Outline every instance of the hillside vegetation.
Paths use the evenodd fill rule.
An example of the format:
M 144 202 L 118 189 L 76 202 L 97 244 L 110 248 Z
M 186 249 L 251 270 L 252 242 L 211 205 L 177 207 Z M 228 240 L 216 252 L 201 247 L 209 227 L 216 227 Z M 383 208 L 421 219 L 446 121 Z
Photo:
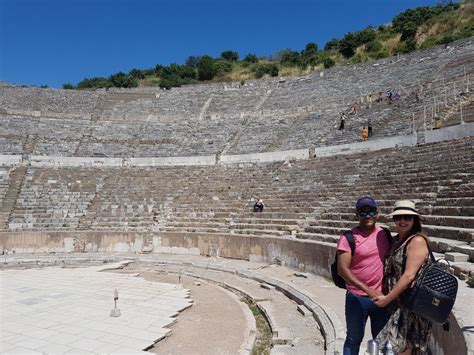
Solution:
M 407 10 L 394 17 L 391 24 L 374 27 L 370 26 L 357 32 L 347 33 L 341 38 L 335 38 L 327 42 L 322 50 L 315 43 L 309 42 L 302 51 L 284 49 L 266 57 L 260 57 L 251 53 L 241 58 L 238 52 L 231 50 L 224 51 L 218 58 L 207 55 L 187 57 L 185 64 L 172 64 L 165 66 L 158 64 L 153 68 L 143 69 L 133 69 L 126 73 L 119 72 L 108 77 L 87 78 L 75 85 L 67 83 L 62 86 L 66 89 L 86 89 L 118 87 L 157 86 L 168 88 L 189 84 L 208 82 L 244 81 L 269 76 L 290 76 L 307 74 L 312 71 L 335 66 L 353 64 L 429 48 L 436 45 L 449 43 L 459 39 L 474 36 L 474 2 L 470 0 L 462 3 L 441 4 L 433 7 L 420 7 Z

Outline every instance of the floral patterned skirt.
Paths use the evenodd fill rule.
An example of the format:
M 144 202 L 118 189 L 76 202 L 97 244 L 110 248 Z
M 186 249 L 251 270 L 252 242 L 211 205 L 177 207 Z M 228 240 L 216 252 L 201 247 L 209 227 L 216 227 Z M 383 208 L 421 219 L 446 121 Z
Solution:
M 412 349 L 412 354 L 422 354 L 426 352 L 428 347 L 428 342 L 432 326 L 431 322 L 413 313 L 404 307 L 402 305 L 392 313 L 385 327 L 381 330 L 376 339 L 379 343 L 381 348 L 384 348 L 388 340 L 391 343 L 395 352 L 402 352 L 409 348 Z

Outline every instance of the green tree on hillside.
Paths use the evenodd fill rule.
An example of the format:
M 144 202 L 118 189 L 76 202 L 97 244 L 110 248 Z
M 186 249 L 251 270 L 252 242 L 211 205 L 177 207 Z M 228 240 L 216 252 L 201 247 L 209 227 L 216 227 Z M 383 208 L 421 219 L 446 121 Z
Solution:
M 347 33 L 339 42 L 338 47 L 339 51 L 345 58 L 349 58 L 353 56 L 355 52 L 356 47 L 357 47 L 354 34 L 352 33 Z
M 208 80 L 212 80 L 216 74 L 214 64 L 214 60 L 211 56 L 207 55 L 203 55 L 200 59 L 197 66 L 199 80 L 203 81 Z
M 461 3 L 448 3 L 444 0 L 441 4 L 431 7 L 420 7 L 407 10 L 395 16 L 390 25 L 381 25 L 376 28 L 371 26 L 356 32 L 349 32 L 339 39 L 333 38 L 326 43 L 323 50 L 319 50 L 317 44 L 313 42 L 307 43 L 303 50 L 299 51 L 288 49 L 277 51 L 267 58 L 270 64 L 262 56 L 260 60 L 254 53 L 249 53 L 239 63 L 239 55 L 236 51 L 228 50 L 222 52 L 219 58 L 214 58 L 208 55 L 202 56 L 189 56 L 183 66 L 175 63 L 165 66 L 158 64 L 153 68 L 145 69 L 131 69 L 128 74 L 117 73 L 107 77 L 86 78 L 77 84 L 76 88 L 81 89 L 87 88 L 130 87 L 138 85 L 138 80 L 143 85 L 151 85 L 158 84 L 165 87 L 179 86 L 205 80 L 213 80 L 217 75 L 219 80 L 232 78 L 247 79 L 249 75 L 259 77 L 266 75 L 277 76 L 280 67 L 304 69 L 320 65 L 329 68 L 337 64 L 357 63 L 373 59 L 379 59 L 398 53 L 405 53 L 434 46 L 473 36 L 474 28 L 472 17 L 473 5 L 471 0 L 466 0 Z M 65 83 L 63 87 L 69 89 L 74 88 L 73 84 Z M 398 34 L 401 39 L 396 48 L 392 46 L 398 42 Z M 234 70 L 234 75 L 226 75 Z M 289 72 L 298 73 L 302 70 Z M 351 59 L 349 62 L 343 58 Z
M 232 64 L 227 61 L 223 60 L 218 60 L 214 62 L 214 65 L 215 75 L 219 76 L 232 71 L 233 67 Z
M 81 81 L 77 84 L 77 88 L 80 89 L 86 89 L 105 88 L 112 87 L 113 83 L 109 80 L 107 78 L 101 77 L 95 77 L 93 78 L 86 78 Z
M 418 7 L 413 9 L 409 9 L 397 15 L 393 19 L 392 24 L 393 30 L 401 34 L 401 41 L 409 41 L 415 38 L 418 27 L 425 23 L 432 18 L 444 12 L 449 12 L 459 8 L 459 4 L 450 3 L 445 5 L 440 4 L 434 7 Z M 408 44 L 408 47 L 412 47 L 412 44 Z
M 228 50 L 221 53 L 220 57 L 229 62 L 234 62 L 238 60 L 239 58 L 239 54 L 237 53 L 239 52 Z
M 168 88 L 175 87 L 191 83 L 197 79 L 197 70 L 193 66 L 185 64 L 186 65 L 181 65 L 173 63 L 168 66 L 161 68 L 158 76 L 160 77 L 160 87 Z
M 122 72 L 120 72 L 110 76 L 108 79 L 112 84 L 113 86 L 126 88 L 137 87 L 138 85 L 137 79 L 134 78 Z
M 156 76 L 160 76 L 162 73 L 165 67 L 163 65 L 157 64 L 154 69 L 154 72 Z
M 145 77 L 145 73 L 141 70 L 137 69 L 133 69 L 129 71 L 129 76 L 136 79 L 144 79 Z
M 272 77 L 278 76 L 279 70 L 278 66 L 274 63 L 270 63 L 268 64 L 260 64 L 256 65 L 253 69 L 255 73 L 256 78 L 260 78 L 267 74 Z
M 301 54 L 307 57 L 316 55 L 318 51 L 318 45 L 313 42 L 311 42 L 307 44 Z
M 196 69 L 193 67 L 189 65 L 180 65 L 175 63 L 171 63 L 168 67 L 164 67 L 161 71 L 160 76 L 162 77 L 171 76 L 175 75 L 183 79 L 196 79 L 197 77 Z
M 338 48 L 341 54 L 346 58 L 350 58 L 354 55 L 356 48 L 360 46 L 375 40 L 376 36 L 376 31 L 372 28 L 367 28 L 361 31 L 353 33 L 347 33 L 338 43 Z
M 250 63 L 258 63 L 258 57 L 254 54 L 248 53 L 250 54 L 248 54 L 244 57 L 243 61 Z
M 304 50 L 301 53 L 301 57 L 302 65 L 300 66 L 316 65 L 318 57 L 318 49 L 317 44 L 311 42 L 306 45 Z
M 197 68 L 197 66 L 201 57 L 197 56 L 190 56 L 186 59 L 185 64 L 192 67 Z
M 329 68 L 333 67 L 335 64 L 335 62 L 332 58 L 328 57 L 327 57 L 322 60 L 322 61 L 324 68 L 328 69 Z
M 279 56 L 281 64 L 284 66 L 292 67 L 293 66 L 300 66 L 300 67 L 304 66 L 304 63 L 301 56 L 299 52 L 288 49 L 282 51 L 280 51 Z
M 335 50 L 339 49 L 339 40 L 335 38 L 333 38 L 325 44 L 324 49 L 325 50 Z

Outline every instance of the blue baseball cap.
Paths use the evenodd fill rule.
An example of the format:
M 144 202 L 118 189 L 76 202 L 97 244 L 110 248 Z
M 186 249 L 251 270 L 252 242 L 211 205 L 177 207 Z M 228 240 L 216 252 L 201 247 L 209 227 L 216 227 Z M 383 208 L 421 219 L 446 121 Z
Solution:
M 357 200 L 356 205 L 356 210 L 359 210 L 366 206 L 370 207 L 374 209 L 377 209 L 377 205 L 375 200 L 373 198 L 366 196 L 367 197 L 363 197 Z

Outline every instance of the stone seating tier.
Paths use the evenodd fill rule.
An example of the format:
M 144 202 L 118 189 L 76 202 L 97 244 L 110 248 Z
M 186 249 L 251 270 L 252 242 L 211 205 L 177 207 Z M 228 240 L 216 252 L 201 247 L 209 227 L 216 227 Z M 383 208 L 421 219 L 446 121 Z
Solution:
M 312 145 L 316 147 L 360 141 L 360 129 L 371 118 L 376 138 L 410 133 L 413 129 L 412 114 L 420 112 L 425 104 L 449 91 L 448 108 L 453 106 L 458 94 L 471 87 L 474 80 L 467 80 L 474 66 L 471 40 L 462 40 L 446 48 L 442 46 L 401 57 L 328 70 L 321 76 L 317 72 L 301 78 L 274 79 L 250 81 L 243 87 L 232 83 L 229 88 L 219 84 L 189 86 L 166 91 L 150 88 L 100 90 L 96 92 L 63 90 L 11 87 L 0 87 L 0 108 L 4 114 L 0 118 L 0 151 L 4 154 L 21 154 L 77 156 L 142 157 L 187 156 L 227 153 L 234 154 L 295 149 Z M 388 89 L 401 91 L 402 99 L 394 105 L 373 105 L 371 110 L 361 109 L 356 117 L 348 117 L 344 133 L 337 131 L 339 112 L 361 96 Z M 424 103 L 417 103 L 413 97 L 414 91 L 421 92 Z M 416 130 L 425 124 L 419 114 L 415 124 Z M 71 119 L 72 112 L 77 113 L 78 117 Z M 5 115 L 5 110 L 14 112 Z M 431 118 L 427 124 L 431 127 Z
M 469 72 L 472 67 L 472 39 L 465 39 L 449 45 L 449 49 L 441 46 L 395 58 L 387 58 L 382 60 L 328 70 L 322 76 L 318 73 L 313 73 L 307 76 L 298 78 L 286 78 L 282 84 L 279 79 L 259 80 L 250 80 L 243 88 L 235 83 L 225 84 L 195 85 L 164 91 L 154 88 L 118 89 L 91 91 L 58 90 L 8 86 L 2 86 L 0 93 L 0 108 L 28 111 L 40 111 L 47 108 L 48 112 L 60 112 L 82 113 L 86 116 L 98 116 L 94 110 L 107 114 L 103 110 L 114 109 L 107 104 L 112 102 L 123 105 L 131 104 L 130 112 L 137 111 L 137 102 L 150 103 L 147 115 L 139 114 L 143 118 L 147 118 L 151 108 L 156 109 L 155 116 L 183 117 L 183 113 L 189 117 L 195 117 L 199 115 L 204 103 L 213 96 L 209 107 L 211 115 L 227 111 L 232 113 L 245 111 L 245 107 L 269 109 L 307 106 L 322 97 L 321 103 L 333 96 L 342 98 L 348 95 L 341 95 L 352 83 L 355 93 L 364 95 L 380 90 L 395 89 L 428 83 L 437 75 L 442 72 L 446 82 L 451 77 L 463 74 L 465 69 Z M 115 109 L 122 119 L 128 115 L 128 109 Z M 269 90 L 273 91 L 263 103 L 254 97 L 265 97 Z
M 7 116 L 0 116 L 0 125 L 3 129 L 0 135 L 0 151 L 4 154 L 23 154 L 64 156 L 135 157 L 155 157 L 203 155 L 246 153 L 299 149 L 311 146 L 315 147 L 356 142 L 360 141 L 360 131 L 370 117 L 374 130 L 374 138 L 411 134 L 413 128 L 412 115 L 415 109 L 419 114 L 421 109 L 407 104 L 414 99 L 407 98 L 393 104 L 361 110 L 357 116 L 348 118 L 343 132 L 337 130 L 337 114 L 328 114 L 302 113 L 276 119 L 260 118 L 239 118 L 224 120 L 186 121 L 177 121 L 173 123 L 145 122 L 130 124 L 113 124 L 109 122 L 93 122 L 86 120 L 79 120 L 24 117 L 20 119 Z M 459 124 L 461 120 L 458 102 L 454 102 L 447 110 L 447 124 Z M 472 102 L 463 108 L 463 121 L 468 122 L 474 120 L 474 106 Z M 418 129 L 424 127 L 422 115 L 418 115 L 414 126 Z M 426 128 L 431 129 L 433 120 L 428 116 Z
M 426 233 L 438 241 L 432 243 L 437 251 L 459 251 L 472 259 L 474 254 L 470 243 L 474 234 L 472 213 L 474 209 L 472 175 L 472 137 L 453 141 L 422 145 L 412 148 L 397 148 L 373 152 L 292 162 L 288 164 L 274 163 L 244 166 L 177 167 L 129 169 L 109 168 L 101 169 L 69 168 L 57 169 L 29 167 L 9 220 L 9 230 L 64 230 L 131 231 L 177 231 L 192 233 L 224 233 L 283 236 L 318 240 L 333 243 L 341 232 L 354 224 L 353 202 L 362 194 L 370 194 L 377 198 L 382 213 L 388 213 L 395 200 L 402 198 L 415 198 L 422 214 L 427 216 L 424 225 Z M 253 197 L 264 197 L 266 207 L 263 213 L 252 213 Z
M 84 116 L 90 117 L 97 103 L 99 92 L 74 90 L 63 90 L 43 88 L 29 87 L 2 86 L 0 89 L 0 108 L 21 111 L 40 111 L 43 115 L 58 113 L 68 114 L 73 117 Z

